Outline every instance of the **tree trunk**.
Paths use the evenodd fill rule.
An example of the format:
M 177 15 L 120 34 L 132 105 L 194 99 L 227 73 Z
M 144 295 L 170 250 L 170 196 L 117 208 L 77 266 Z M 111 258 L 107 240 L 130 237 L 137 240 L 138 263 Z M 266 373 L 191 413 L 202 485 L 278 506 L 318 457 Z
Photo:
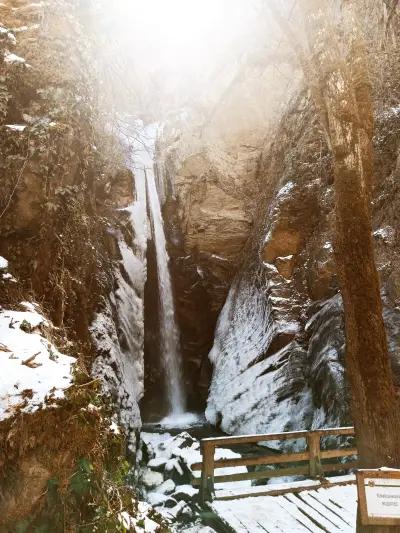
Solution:
M 349 63 L 340 54 L 338 39 L 325 16 L 323 1 L 307 0 L 308 8 L 306 17 L 309 34 L 311 55 L 319 84 L 328 124 L 328 133 L 333 155 L 335 180 L 336 230 L 334 249 L 344 306 L 346 346 L 346 372 L 350 383 L 352 412 L 361 466 L 365 468 L 400 467 L 400 413 L 393 381 L 385 328 L 383 320 L 379 278 L 375 263 L 370 210 L 370 196 L 373 174 L 373 149 L 372 144 L 373 122 L 372 102 L 364 47 L 353 18 L 350 23 L 354 33 L 349 36 L 352 42 Z M 357 531 L 391 532 L 400 531 L 400 527 L 362 526 L 358 520 Z
M 375 263 L 370 208 L 370 197 L 373 179 L 373 114 L 371 90 L 368 77 L 366 52 L 361 34 L 358 30 L 351 2 L 346 3 L 344 14 L 349 18 L 350 33 L 345 37 L 351 44 L 349 57 L 345 57 L 339 42 L 339 33 L 334 30 L 334 17 L 328 18 L 330 4 L 327 0 L 302 0 L 301 5 L 305 17 L 309 50 L 305 52 L 292 40 L 310 88 L 333 157 L 335 182 L 336 232 L 334 246 L 337 267 L 344 307 L 346 347 L 346 371 L 351 391 L 351 406 L 361 467 L 367 468 L 390 467 L 400 468 L 400 412 L 394 385 L 382 312 L 379 278 Z M 381 533 L 400 532 L 400 527 L 361 526 L 358 519 L 357 531 Z M 283 28 L 291 40 L 294 34 L 278 14 Z

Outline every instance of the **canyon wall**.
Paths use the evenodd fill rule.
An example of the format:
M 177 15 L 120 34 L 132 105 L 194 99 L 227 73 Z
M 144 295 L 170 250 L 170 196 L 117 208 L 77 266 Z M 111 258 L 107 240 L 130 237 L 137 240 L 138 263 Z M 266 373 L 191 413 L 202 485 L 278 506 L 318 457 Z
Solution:
M 298 99 L 283 119 L 277 134 L 277 141 L 264 152 L 260 171 L 265 178 L 264 197 L 259 206 L 258 222 L 247 244 L 240 269 L 235 278 L 217 325 L 214 343 L 210 356 L 214 369 L 206 414 L 208 419 L 230 433 L 276 432 L 351 424 L 345 378 L 343 319 L 343 310 L 336 277 L 333 250 L 333 179 L 329 156 L 308 97 Z M 398 172 L 398 144 L 392 141 L 400 126 L 397 108 L 388 108 L 376 118 L 376 178 L 373 203 L 373 223 L 378 268 L 381 276 L 385 319 L 395 378 L 399 386 L 400 340 L 397 278 L 399 273 L 398 237 L 399 226 L 396 213 Z
M 169 232 L 171 261 L 174 282 L 177 312 L 182 334 L 182 346 L 187 366 L 187 374 L 191 382 L 194 375 L 200 376 L 198 393 L 204 398 L 209 383 L 209 369 L 207 358 L 215 322 L 224 302 L 241 257 L 241 252 L 252 228 L 256 194 L 258 189 L 257 174 L 260 151 L 258 147 L 253 145 L 241 146 L 238 151 L 232 145 L 232 152 L 223 144 L 210 143 L 205 145 L 193 143 L 186 152 L 180 152 L 180 138 L 168 145 L 159 160 L 160 174 L 165 176 L 167 185 L 164 215 Z
M 334 204 L 331 160 L 309 95 L 304 91 L 292 100 L 279 123 L 256 138 L 253 131 L 250 147 L 246 142 L 247 134 L 242 130 L 231 144 L 216 134 L 210 146 L 198 132 L 191 137 L 178 128 L 172 130 L 167 147 L 163 146 L 160 158 L 168 190 L 165 212 L 170 225 L 174 267 L 177 272 L 177 298 L 184 339 L 186 333 L 189 346 L 187 350 L 195 368 L 206 368 L 205 355 L 208 344 L 212 372 L 206 414 L 209 421 L 229 433 L 248 433 L 281 431 L 351 424 L 345 378 L 343 312 L 336 274 L 333 247 Z M 396 213 L 397 198 L 399 110 L 379 89 L 376 105 L 376 174 L 373 203 L 373 222 L 378 268 L 381 276 L 384 315 L 395 376 L 399 379 L 400 346 L 399 313 L 399 223 Z M 193 371 L 192 380 L 205 391 L 206 377 Z M 203 327 L 203 346 L 191 341 Z M 190 283 L 182 288 L 182 280 L 187 272 L 191 272 Z M 388 69 L 388 77 L 395 75 Z
M 0 390 L 1 477 L 0 488 L 1 530 L 8 531 L 42 528 L 50 531 L 75 530 L 85 520 L 114 531 L 119 526 L 117 509 L 111 518 L 102 507 L 108 497 L 104 483 L 112 484 L 133 514 L 136 500 L 132 491 L 123 487 L 127 440 L 132 452 L 141 422 L 138 404 L 143 394 L 144 285 L 146 277 L 146 256 L 147 232 L 144 183 L 132 171 L 133 165 L 128 148 L 112 125 L 108 109 L 97 96 L 99 84 L 94 51 L 77 3 L 55 0 L 47 3 L 7 2 L 1 4 L 0 49 L 0 177 L 2 185 L 0 196 L 1 311 L 3 323 L 1 353 L 4 368 L 10 368 Z

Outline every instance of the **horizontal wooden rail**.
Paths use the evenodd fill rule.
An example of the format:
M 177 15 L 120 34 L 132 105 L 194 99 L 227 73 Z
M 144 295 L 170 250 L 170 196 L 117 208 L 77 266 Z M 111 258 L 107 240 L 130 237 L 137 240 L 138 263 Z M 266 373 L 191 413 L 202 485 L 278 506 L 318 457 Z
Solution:
M 357 455 L 357 449 L 352 447 L 329 450 L 321 450 L 321 438 L 336 436 L 354 436 L 354 427 L 342 427 L 307 431 L 297 431 L 284 433 L 249 435 L 201 439 L 201 448 L 203 459 L 202 463 L 195 463 L 191 465 L 192 471 L 202 471 L 201 478 L 194 478 L 193 485 L 200 485 L 200 494 L 203 502 L 211 500 L 214 490 L 214 484 L 236 481 L 259 479 L 265 479 L 284 476 L 307 475 L 312 478 L 323 477 L 325 472 L 335 472 L 348 470 L 357 466 L 357 462 L 323 464 L 322 460 L 346 457 Z M 247 456 L 238 458 L 214 459 L 215 449 L 219 447 L 229 447 L 233 445 L 253 444 L 262 442 L 296 440 L 305 438 L 307 448 L 304 452 Z M 278 465 L 286 463 L 295 463 L 293 466 L 221 475 L 214 472 L 217 468 L 231 468 L 241 466 Z
M 319 435 L 322 437 L 343 435 L 344 436 L 354 436 L 354 427 L 341 427 L 339 428 L 332 428 L 316 430 L 306 431 L 305 430 L 289 432 L 268 434 L 245 435 L 209 438 L 202 439 L 202 443 L 209 443 L 214 445 L 214 447 L 225 447 L 233 445 L 255 443 L 277 440 L 295 440 L 303 438 L 306 439 L 310 434 Z
M 284 454 L 270 455 L 251 457 L 247 457 L 228 459 L 214 460 L 214 469 L 239 466 L 248 466 L 285 463 L 287 462 L 304 461 L 309 460 L 309 451 L 300 453 Z M 201 470 L 202 463 L 196 463 L 191 466 L 192 470 Z
M 329 458 L 336 458 L 349 456 L 353 455 L 357 455 L 358 451 L 357 448 L 342 448 L 344 449 L 325 450 L 320 452 L 320 455 L 322 459 Z

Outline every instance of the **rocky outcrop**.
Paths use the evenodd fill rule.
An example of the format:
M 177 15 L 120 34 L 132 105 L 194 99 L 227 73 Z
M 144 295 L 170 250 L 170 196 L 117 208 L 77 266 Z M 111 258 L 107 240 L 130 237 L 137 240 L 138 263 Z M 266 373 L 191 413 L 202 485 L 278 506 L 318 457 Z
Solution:
M 265 191 L 259 204 L 258 221 L 243 255 L 243 263 L 233 282 L 226 302 L 219 318 L 210 359 L 214 368 L 206 413 L 208 420 L 229 433 L 249 433 L 282 431 L 341 425 L 351 422 L 345 381 L 343 311 L 336 277 L 332 242 L 334 217 L 332 177 L 328 152 L 307 99 L 300 98 L 284 118 L 276 136 L 277 141 L 264 152 L 260 169 Z M 397 161 L 398 146 L 391 142 L 393 131 L 398 131 L 400 120 L 392 110 L 377 118 L 376 150 L 377 154 L 376 184 L 373 203 L 377 261 L 381 276 L 385 320 L 396 379 L 400 386 L 398 370 L 400 359 L 396 281 L 399 269 L 396 247 L 399 226 L 396 213 L 397 198 L 394 189 L 398 174 Z M 386 162 L 384 167 L 378 163 L 384 157 Z
M 232 139 L 217 142 L 214 138 L 206 140 L 197 116 L 180 118 L 172 129 L 171 121 L 164 129 L 159 142 L 157 158 L 160 182 L 160 189 L 164 191 L 164 215 L 170 240 L 170 252 L 175 289 L 177 313 L 182 335 L 182 346 L 191 390 L 195 392 L 193 398 L 196 404 L 196 393 L 205 396 L 209 380 L 209 366 L 206 357 L 212 343 L 212 337 L 217 317 L 225 300 L 231 283 L 241 259 L 241 253 L 253 226 L 255 201 L 259 190 L 258 169 L 262 140 L 254 138 L 251 145 L 241 145 Z M 196 388 L 192 387 L 195 378 Z
M 237 267 L 243 247 L 248 237 L 253 223 L 254 201 L 258 191 L 257 172 L 260 153 L 260 146 L 246 146 L 206 145 L 202 144 L 185 146 L 187 132 L 181 132 L 173 142 L 167 138 L 163 140 L 167 147 L 162 153 L 158 160 L 168 193 L 166 213 L 174 217 L 174 221 L 170 224 L 173 243 L 181 240 L 180 245 L 183 254 L 191 256 L 192 261 L 199 269 L 198 275 L 200 285 L 205 278 L 210 285 L 204 287 L 208 292 L 212 311 L 219 311 L 226 296 L 226 290 Z
M 1 411 L 12 414 L 0 423 L 1 444 L 0 509 L 2 531 L 43 529 L 52 531 L 77 530 L 82 522 L 91 522 L 95 528 L 115 530 L 120 527 L 120 510 L 115 509 L 111 518 L 101 510 L 111 483 L 124 507 L 135 517 L 136 498 L 133 491 L 125 486 L 126 435 L 134 453 L 134 434 L 140 426 L 139 401 L 143 393 L 143 297 L 145 278 L 146 234 L 143 189 L 133 175 L 124 144 L 110 132 L 97 107 L 96 74 L 89 35 L 80 24 L 79 3 L 60 0 L 32 3 L 22 0 L 1 4 L 2 24 L 0 31 L 0 177 L 2 185 L 0 196 L 0 252 L 9 262 L 10 273 L 0 273 L 1 308 L 22 317 L 21 303 L 38 302 L 46 324 L 53 323 L 52 338 L 39 340 L 28 320 L 8 321 L 10 334 L 3 334 L 0 352 L 11 365 L 19 364 L 22 370 L 8 376 L 1 398 Z M 27 347 L 10 345 L 19 329 L 28 338 Z M 30 372 L 38 376 L 38 382 L 29 387 L 20 377 Z M 64 359 L 74 361 L 72 370 L 61 366 Z M 25 410 L 33 402 L 37 408 Z

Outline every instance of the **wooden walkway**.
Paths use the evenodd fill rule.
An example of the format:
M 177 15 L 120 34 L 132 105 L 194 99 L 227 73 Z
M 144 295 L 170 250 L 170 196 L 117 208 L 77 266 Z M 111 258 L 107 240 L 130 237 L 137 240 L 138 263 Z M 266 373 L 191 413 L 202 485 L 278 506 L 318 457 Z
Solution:
M 285 491 L 280 495 L 249 496 L 237 499 L 217 499 L 207 505 L 215 514 L 226 529 L 236 533 L 303 533 L 307 532 L 320 533 L 335 533 L 339 532 L 354 533 L 356 529 L 357 491 L 353 480 L 347 476 L 346 484 L 321 487 L 311 490 L 303 490 L 299 492 L 290 492 L 296 487 L 296 483 L 283 485 L 270 485 L 271 489 Z
M 193 478 L 193 485 L 200 487 L 202 505 L 213 512 L 224 529 L 237 533 L 293 533 L 297 532 L 330 533 L 355 531 L 357 504 L 357 491 L 354 475 L 347 472 L 357 467 L 357 450 L 351 442 L 354 435 L 354 429 L 349 427 L 310 431 L 226 437 L 202 440 L 202 462 L 190 465 L 194 473 L 202 476 Z M 266 453 L 257 443 L 294 440 L 301 451 L 286 453 Z M 254 452 L 237 458 L 215 459 L 215 449 L 256 445 Z M 276 484 L 267 484 L 268 479 L 294 477 L 303 480 Z M 238 490 L 232 489 L 232 482 L 245 481 L 249 483 L 243 490 L 243 483 Z M 249 480 L 266 480 L 264 485 L 250 486 Z M 217 471 L 228 467 L 228 473 L 221 474 Z M 235 473 L 235 467 L 241 467 L 241 472 Z M 228 482 L 229 490 L 224 487 Z M 248 467 L 246 472 L 242 467 Z

